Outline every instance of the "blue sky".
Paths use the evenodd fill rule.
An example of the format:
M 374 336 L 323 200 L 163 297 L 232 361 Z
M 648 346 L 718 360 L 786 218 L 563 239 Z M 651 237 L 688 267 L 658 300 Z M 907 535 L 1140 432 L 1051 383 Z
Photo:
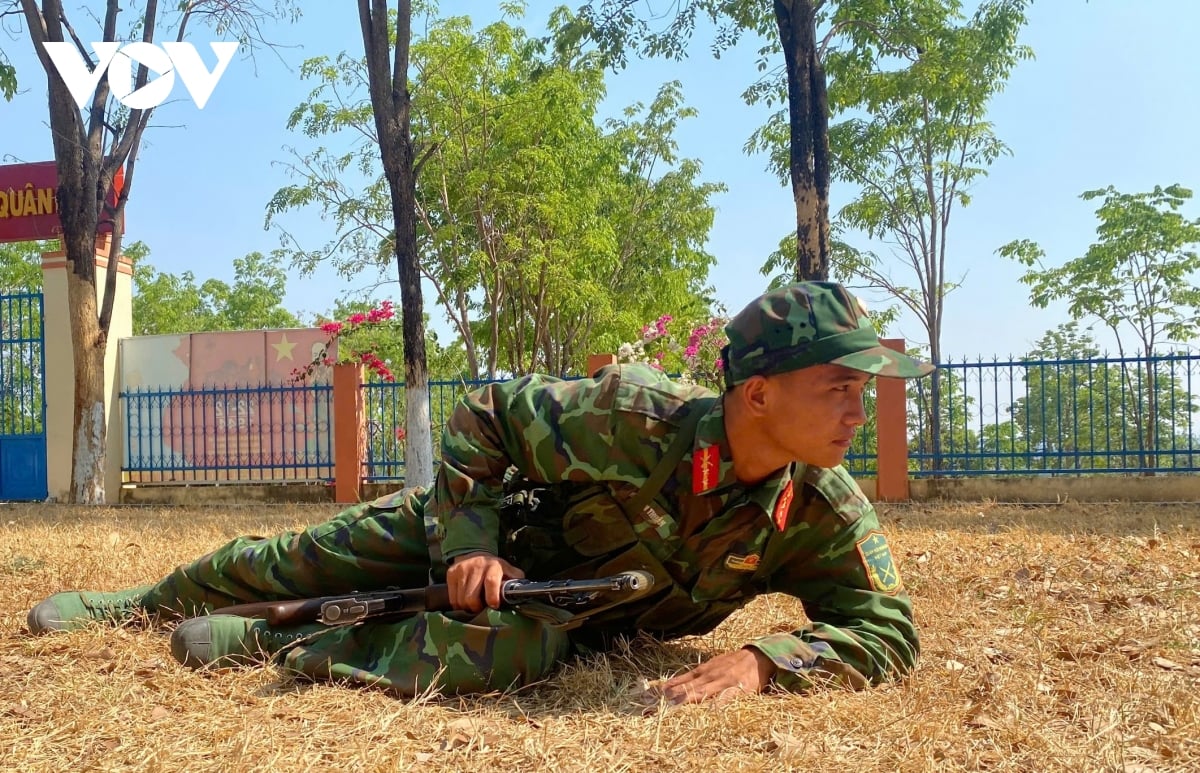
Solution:
M 1129 193 L 1177 182 L 1189 187 L 1200 185 L 1200 156 L 1193 149 L 1199 106 L 1200 60 L 1193 49 L 1200 24 L 1200 4 L 1187 0 L 1044 0 L 1034 3 L 1022 41 L 1035 49 L 1036 59 L 1020 64 L 990 110 L 996 134 L 1012 148 L 972 190 L 972 205 L 956 212 L 950 225 L 949 275 L 964 282 L 946 301 L 942 351 L 953 357 L 1023 354 L 1048 330 L 1067 320 L 1065 305 L 1031 310 L 1019 267 L 995 255 L 997 247 L 1017 237 L 1038 240 L 1054 264 L 1082 255 L 1094 239 L 1095 203 L 1078 199 L 1081 192 L 1110 185 Z M 287 113 L 307 97 L 311 85 L 300 80 L 297 67 L 305 57 L 361 49 L 353 3 L 310 3 L 300 23 L 276 29 L 270 37 L 288 47 L 232 63 L 203 111 L 198 111 L 177 84 L 175 99 L 158 110 L 146 137 L 128 213 L 127 239 L 143 239 L 152 248 L 151 263 L 161 271 L 232 280 L 232 260 L 254 250 L 267 252 L 279 245 L 279 233 L 263 229 L 266 202 L 288 180 L 279 163 L 289 158 L 285 146 L 306 147 L 304 137 L 286 131 Z M 790 194 L 765 168 L 765 159 L 741 152 L 747 136 L 766 119 L 767 107 L 747 107 L 739 96 L 754 77 L 755 40 L 714 60 L 701 34 L 686 61 L 632 61 L 626 70 L 609 76 L 607 109 L 615 113 L 632 101 L 648 101 L 663 81 L 680 79 L 688 103 L 700 111 L 677 132 L 682 154 L 702 161 L 706 179 L 724 181 L 729 190 L 715 199 L 717 214 L 708 247 L 719 261 L 710 278 L 719 299 L 734 312 L 763 290 L 766 280 L 757 270 L 795 220 Z M 53 159 L 47 123 L 43 73 L 24 34 L 8 21 L 0 45 L 19 70 L 23 91 L 10 103 L 0 102 L 0 164 Z M 285 305 L 308 318 L 331 307 L 338 296 L 361 288 L 329 272 L 290 280 Z M 289 216 L 285 222 L 306 248 L 317 249 L 333 236 L 332 226 L 315 211 Z M 495 4 L 464 0 L 441 0 L 443 14 L 471 14 L 479 25 L 495 17 Z M 553 3 L 532 0 L 526 23 L 539 29 Z M 896 332 L 922 344 L 926 337 L 916 320 L 904 318 Z M 855 191 L 835 184 L 833 208 L 847 202 Z M 448 331 L 426 290 L 426 304 L 438 330 Z M 189 39 L 197 43 L 216 38 L 197 26 Z M 86 19 L 74 20 L 86 40 Z

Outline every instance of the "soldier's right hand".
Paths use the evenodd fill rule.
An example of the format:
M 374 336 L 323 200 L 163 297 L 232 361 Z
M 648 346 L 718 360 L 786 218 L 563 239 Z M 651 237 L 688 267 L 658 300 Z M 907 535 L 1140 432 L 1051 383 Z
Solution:
M 476 552 L 463 555 L 454 560 L 447 573 L 447 581 L 450 603 L 456 609 L 479 613 L 486 606 L 499 609 L 503 583 L 510 579 L 524 579 L 524 572 L 500 557 L 484 552 Z

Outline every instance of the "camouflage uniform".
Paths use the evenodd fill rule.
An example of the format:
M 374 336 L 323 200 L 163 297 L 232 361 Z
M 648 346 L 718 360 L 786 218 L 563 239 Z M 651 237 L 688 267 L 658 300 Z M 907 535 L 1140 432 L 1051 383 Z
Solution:
M 579 621 L 539 619 L 513 611 L 426 613 L 399 620 L 378 620 L 316 633 L 280 654 L 284 666 L 316 678 L 345 678 L 416 694 L 432 685 L 453 691 L 487 690 L 540 679 L 573 650 L 605 646 L 614 635 L 645 631 L 664 638 L 706 633 L 759 593 L 783 592 L 801 599 L 812 624 L 750 641 L 778 666 L 777 685 L 803 689 L 815 673 L 860 686 L 901 674 L 913 666 L 919 649 L 910 606 L 873 508 L 845 470 L 790 465 L 755 486 L 744 486 L 734 476 L 721 399 L 702 388 L 674 383 L 645 366 L 609 366 L 593 378 L 568 382 L 539 375 L 487 386 L 465 397 L 443 433 L 442 462 L 433 492 L 409 490 L 349 509 L 327 523 L 270 539 L 242 538 L 178 570 L 149 591 L 143 603 L 195 616 L 232 603 L 421 584 L 442 577 L 453 558 L 480 551 L 506 557 L 533 579 L 604 576 L 632 568 L 650 572 L 657 580 L 651 595 Z M 729 323 L 728 375 L 732 386 L 754 374 L 794 369 L 796 358 L 810 357 L 817 328 L 820 362 L 857 357 L 849 366 L 886 375 L 909 375 L 913 362 L 882 350 L 852 297 L 838 286 L 808 283 L 766 296 Z M 690 417 L 695 434 L 686 453 L 650 502 L 640 509 L 629 506 Z M 509 467 L 520 473 L 507 490 L 532 490 L 540 505 L 532 511 L 501 510 Z M 813 315 L 807 338 L 796 323 L 798 314 Z M 831 329 L 843 336 L 846 352 L 828 343 Z

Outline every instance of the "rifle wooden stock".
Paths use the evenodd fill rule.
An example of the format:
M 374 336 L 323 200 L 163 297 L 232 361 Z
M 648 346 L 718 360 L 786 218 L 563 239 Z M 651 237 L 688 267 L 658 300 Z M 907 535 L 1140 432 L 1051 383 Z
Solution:
M 271 625 L 289 626 L 317 622 L 320 618 L 324 604 L 331 601 L 355 598 L 373 598 L 392 597 L 399 593 L 404 593 L 404 602 L 401 607 L 390 611 L 398 612 L 433 611 L 447 611 L 452 609 L 449 600 L 448 586 L 444 584 L 435 584 L 427 587 L 402 591 L 389 591 L 358 593 L 353 592 L 329 596 L 290 600 L 247 603 L 216 609 L 213 614 L 225 614 L 264 619 Z

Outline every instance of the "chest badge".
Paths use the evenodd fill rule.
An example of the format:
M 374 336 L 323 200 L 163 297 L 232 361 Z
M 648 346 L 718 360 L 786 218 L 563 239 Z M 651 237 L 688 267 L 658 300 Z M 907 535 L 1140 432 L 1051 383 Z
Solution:
M 794 496 L 793 483 L 789 480 L 778 497 L 775 506 L 773 514 L 773 520 L 778 531 L 783 532 L 786 528 L 791 504 Z
M 759 565 L 761 558 L 759 554 L 752 554 L 743 556 L 731 554 L 727 556 L 724 563 L 727 568 L 734 571 L 747 572 L 752 572 L 756 571 Z

